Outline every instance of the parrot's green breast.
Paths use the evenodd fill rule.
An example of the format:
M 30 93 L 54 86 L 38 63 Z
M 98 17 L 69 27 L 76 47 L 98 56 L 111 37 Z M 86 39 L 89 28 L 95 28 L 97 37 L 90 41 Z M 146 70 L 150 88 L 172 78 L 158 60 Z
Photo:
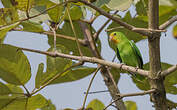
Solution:
M 119 51 L 119 53 L 123 63 L 125 63 L 126 65 L 135 66 L 133 67 L 138 67 L 139 65 L 135 54 L 134 53 L 134 52 L 130 44 L 128 43 L 130 42 L 124 42 L 124 44 L 121 43 L 117 45 L 117 47 Z

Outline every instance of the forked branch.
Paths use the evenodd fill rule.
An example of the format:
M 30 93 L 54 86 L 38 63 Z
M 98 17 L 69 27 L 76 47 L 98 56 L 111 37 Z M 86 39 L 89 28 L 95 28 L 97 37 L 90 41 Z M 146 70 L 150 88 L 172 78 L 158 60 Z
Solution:
M 157 91 L 155 89 L 151 89 L 151 90 L 140 92 L 136 93 L 122 94 L 118 94 L 119 98 L 118 98 L 110 103 L 109 105 L 104 108 L 104 110 L 105 110 L 110 106 L 116 101 L 121 99 L 125 97 L 138 96 L 140 96 L 153 93 Z

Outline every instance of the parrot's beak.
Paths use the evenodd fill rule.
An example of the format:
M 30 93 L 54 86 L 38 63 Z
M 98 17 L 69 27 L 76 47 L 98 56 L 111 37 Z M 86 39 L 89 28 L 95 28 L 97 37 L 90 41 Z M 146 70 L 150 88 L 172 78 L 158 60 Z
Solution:
M 109 41 L 112 41 L 113 36 L 110 35 L 109 37 Z

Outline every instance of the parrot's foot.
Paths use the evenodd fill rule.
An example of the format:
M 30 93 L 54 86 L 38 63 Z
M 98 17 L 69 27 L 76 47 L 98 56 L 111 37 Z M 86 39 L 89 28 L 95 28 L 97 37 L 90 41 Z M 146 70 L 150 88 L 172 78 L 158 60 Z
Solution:
M 120 69 L 122 72 L 122 66 L 126 65 L 123 63 L 121 63 Z
M 136 73 L 138 71 L 139 67 L 135 67 Z

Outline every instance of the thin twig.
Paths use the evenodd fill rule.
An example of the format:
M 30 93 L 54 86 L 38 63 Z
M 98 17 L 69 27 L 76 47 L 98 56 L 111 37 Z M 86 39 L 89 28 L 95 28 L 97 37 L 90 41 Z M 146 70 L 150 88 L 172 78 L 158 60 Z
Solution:
M 88 94 L 94 94 L 98 93 L 109 92 L 109 90 L 104 90 L 100 91 L 88 92 Z M 86 92 L 83 93 L 86 94 Z
M 84 100 L 82 108 L 83 110 L 85 107 L 85 106 L 88 94 L 89 94 L 89 89 L 90 91 L 91 86 L 96 75 L 101 68 L 101 66 L 99 66 L 96 70 L 91 80 L 90 81 L 89 86 L 88 86 L 86 94 Z
M 99 30 L 93 35 L 93 37 L 97 42 L 98 37 L 101 32 L 105 27 L 111 20 L 112 19 L 108 19 L 100 28 L 101 29 L 97 29 Z M 114 15 L 118 13 L 118 11 L 116 11 L 112 14 Z
M 120 27 L 116 27 L 104 30 L 107 32 L 112 31 L 116 29 L 121 29 L 125 27 L 122 26 L 118 26 Z
M 64 74 L 62 73 L 64 73 L 70 70 L 75 67 L 79 66 L 83 64 L 83 62 L 78 62 L 80 63 L 77 63 L 69 67 L 63 71 L 57 74 L 45 83 L 38 89 L 30 94 L 33 95 L 41 90 L 48 85 L 53 81 L 57 79 L 58 78 Z
M 79 51 L 80 56 L 83 56 L 83 53 L 82 53 L 80 45 L 78 39 L 74 26 L 69 12 L 69 8 L 67 4 L 66 9 L 69 19 L 70 23 L 75 37 L 77 46 Z M 65 1 L 66 1 L 67 0 L 65 0 Z
M 29 18 L 29 10 L 30 0 L 27 1 L 27 5 L 26 14 L 27 18 Z
M 62 38 L 74 41 L 76 41 L 75 37 L 65 35 L 56 33 L 56 37 Z M 41 34 L 49 35 L 54 36 L 54 33 L 51 31 L 45 31 L 43 32 L 39 32 Z M 80 39 L 78 39 L 79 43 L 84 46 L 87 46 L 86 40 Z M 26 32 L 24 30 L 15 28 L 10 31 L 23 31 Z M 37 33 L 38 32 L 33 32 L 33 33 Z M 27 32 L 28 32 L 28 31 L 27 30 Z
M 110 104 L 106 106 L 103 110 L 105 110 L 114 103 L 118 100 L 119 100 L 125 97 L 136 96 L 140 96 L 153 93 L 157 91 L 155 89 L 151 89 L 151 90 L 140 92 L 136 93 L 124 94 L 118 94 L 119 98 L 118 98 L 110 103 Z
M 163 76 L 166 76 L 172 73 L 177 70 L 177 65 L 173 65 L 175 66 L 172 66 L 169 68 L 161 72 L 162 77 Z
M 159 29 L 163 29 L 162 30 L 167 28 L 169 26 L 176 21 L 177 21 L 177 15 L 175 16 L 174 16 L 170 19 L 161 25 L 160 24 Z
M 79 56 L 76 56 L 68 54 L 61 53 L 57 52 L 48 52 L 37 50 L 25 48 L 20 48 L 19 46 L 19 49 L 33 52 L 42 54 L 47 55 L 53 57 L 59 57 L 71 59 L 81 61 L 93 63 L 97 63 L 103 65 L 116 68 L 124 70 L 135 73 L 137 73 L 144 76 L 148 76 L 149 72 L 149 71 L 144 70 L 140 69 L 138 69 L 135 67 L 124 65 L 116 63 L 115 63 L 108 61 L 93 57 L 81 56 L 83 57 Z
M 53 43 L 54 47 L 54 51 L 56 51 L 56 29 L 54 27 L 50 27 L 53 32 L 54 39 L 52 40 L 54 40 Z
M 166 32 L 168 30 L 163 30 L 157 29 L 159 30 L 155 29 L 151 29 L 139 28 L 135 28 L 131 30 L 138 31 L 143 31 L 156 32 Z
M 25 85 L 22 85 L 26 92 L 26 96 L 29 97 L 31 96 L 29 91 L 28 90 Z

